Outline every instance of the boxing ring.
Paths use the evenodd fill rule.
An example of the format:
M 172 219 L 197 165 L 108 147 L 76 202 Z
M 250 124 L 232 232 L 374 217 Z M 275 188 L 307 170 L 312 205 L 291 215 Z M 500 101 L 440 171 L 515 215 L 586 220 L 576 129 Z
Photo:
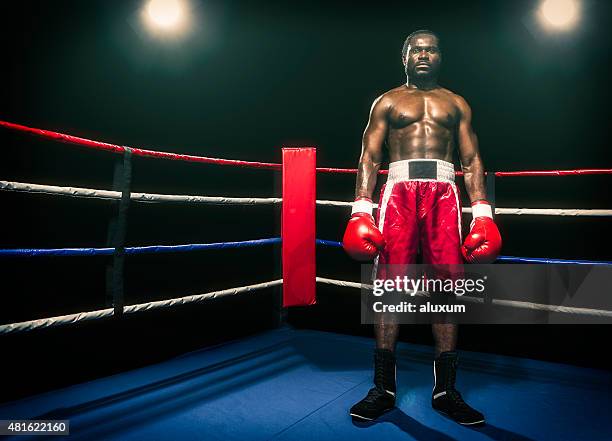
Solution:
M 606 410 L 612 406 L 612 374 L 608 372 L 496 355 L 463 352 L 460 384 L 470 402 L 486 411 L 488 424 L 481 428 L 461 427 L 433 412 L 429 404 L 431 383 L 431 348 L 402 343 L 398 347 L 399 390 L 397 408 L 375 424 L 354 424 L 348 415 L 348 408 L 363 395 L 371 383 L 371 343 L 370 339 L 283 328 L 188 354 L 158 364 L 0 405 L 0 419 L 70 419 L 70 439 L 263 439 L 567 439 L 609 439 L 612 429 Z M 0 180 L 0 190 L 76 198 L 88 198 L 115 201 L 117 209 L 110 228 L 109 242 L 106 247 L 42 249 L 38 248 L 0 249 L 0 257 L 31 260 L 41 256 L 108 256 L 112 261 L 106 282 L 111 303 L 102 309 L 0 325 L 0 336 L 129 314 L 205 301 L 226 296 L 253 295 L 262 290 L 282 286 L 284 306 L 304 306 L 316 303 L 316 283 L 347 289 L 362 289 L 362 283 L 317 276 L 315 247 L 341 247 L 341 242 L 315 238 L 315 207 L 349 209 L 351 201 L 316 200 L 316 173 L 356 173 L 355 169 L 317 168 L 314 148 L 283 149 L 283 164 L 210 158 L 121 146 L 0 121 L 4 128 L 64 143 L 119 154 L 112 190 L 61 186 Z M 182 297 L 129 305 L 124 304 L 123 270 L 126 256 L 138 254 L 174 253 L 234 248 L 267 246 L 281 243 L 283 278 Z M 133 203 L 171 203 L 225 205 L 282 205 L 282 237 L 258 238 L 246 241 L 126 247 L 127 207 Z M 131 192 L 131 159 L 136 156 L 216 165 L 269 169 L 283 172 L 283 198 L 242 198 Z M 496 216 L 567 216 L 612 217 L 612 209 L 548 209 L 495 207 Z M 494 195 L 495 179 L 525 176 L 578 176 L 592 174 L 612 174 L 612 169 L 499 172 L 487 174 L 488 193 Z M 538 257 L 500 256 L 499 262 L 547 264 L 576 264 L 610 266 L 612 262 Z M 525 302 L 517 307 L 536 309 L 542 306 Z M 612 311 L 596 311 L 599 315 L 612 316 Z

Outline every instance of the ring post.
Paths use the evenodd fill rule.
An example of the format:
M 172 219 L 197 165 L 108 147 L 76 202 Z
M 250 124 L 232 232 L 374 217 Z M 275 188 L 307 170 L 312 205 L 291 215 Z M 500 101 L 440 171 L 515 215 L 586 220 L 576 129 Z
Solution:
M 132 162 L 132 149 L 126 148 L 121 158 L 116 161 L 115 165 L 113 181 L 113 190 L 122 192 L 121 198 L 118 202 L 114 202 L 116 209 L 114 216 L 109 223 L 108 238 L 108 245 L 114 248 L 112 262 L 107 265 L 106 274 L 106 289 L 107 305 L 114 307 L 114 316 L 118 317 L 123 315 L 124 299 L 124 277 L 125 255 L 125 242 L 127 226 L 127 217 L 131 196 Z
M 315 254 L 316 250 L 315 219 L 316 197 L 316 148 L 282 148 L 282 199 L 281 233 L 282 241 L 283 307 L 312 305 L 316 303 L 316 273 Z

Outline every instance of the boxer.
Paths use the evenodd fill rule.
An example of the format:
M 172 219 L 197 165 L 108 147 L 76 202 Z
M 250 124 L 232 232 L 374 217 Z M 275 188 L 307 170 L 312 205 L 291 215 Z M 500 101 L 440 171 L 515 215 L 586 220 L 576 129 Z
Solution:
M 356 184 L 356 197 L 343 240 L 344 249 L 352 257 L 361 261 L 370 261 L 376 257 L 377 278 L 385 278 L 385 264 L 415 264 L 419 248 L 425 264 L 489 263 L 495 260 L 501 248 L 501 237 L 493 219 L 491 207 L 486 199 L 484 168 L 475 134 L 471 126 L 472 112 L 465 99 L 438 84 L 437 80 L 442 59 L 438 36 L 430 30 L 418 30 L 407 36 L 402 51 L 402 60 L 407 78 L 406 83 L 383 94 L 374 101 L 364 134 Z M 484 415 L 466 404 L 455 387 L 458 356 L 456 350 L 458 326 L 449 322 L 432 324 L 435 343 L 434 384 L 432 395 L 432 407 L 460 424 L 469 425 L 485 423 Z M 354 419 L 373 420 L 394 407 L 396 398 L 395 351 L 400 325 L 381 317 L 375 323 L 376 348 L 374 355 L 374 386 L 363 399 L 349 410 Z M 471 202 L 473 219 L 465 240 L 461 243 L 461 209 L 452 159 L 455 147 L 459 154 L 467 194 Z M 382 160 L 384 145 L 388 150 L 390 162 L 388 180 L 381 192 L 376 222 L 374 218 L 372 197 Z

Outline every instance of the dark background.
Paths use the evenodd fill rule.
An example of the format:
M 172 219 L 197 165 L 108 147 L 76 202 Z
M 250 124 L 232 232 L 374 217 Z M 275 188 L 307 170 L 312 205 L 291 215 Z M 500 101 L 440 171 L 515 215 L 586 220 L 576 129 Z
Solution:
M 388 2 L 365 5 L 353 2 L 261 2 L 195 1 L 194 32 L 184 40 L 160 41 L 147 34 L 138 21 L 142 1 L 58 1 L 1 3 L 0 119 L 129 146 L 223 158 L 279 162 L 281 146 L 317 146 L 318 166 L 355 167 L 359 156 L 361 136 L 373 98 L 405 81 L 399 54 L 406 34 L 427 27 L 439 33 L 444 57 L 440 84 L 464 96 L 471 105 L 487 170 L 512 170 L 611 167 L 608 139 L 611 5 L 602 1 L 585 1 L 582 19 L 575 30 L 551 35 L 533 22 L 534 1 L 433 2 Z M 0 338 L 2 353 L 2 401 L 150 363 L 190 350 L 276 326 L 276 289 L 230 299 Z M 269 246 L 258 249 L 138 256 L 126 260 L 126 304 L 179 296 L 274 279 L 279 275 L 279 248 Z M 105 257 L 0 259 L 2 303 L 0 319 L 4 323 L 105 308 Z M 102 201 L 0 192 L 2 210 L 0 248 L 35 247 L 104 247 L 113 206 Z M 278 210 L 270 207 L 219 207 L 172 204 L 131 204 L 127 245 L 203 243 L 279 236 Z M 41 140 L 1 129 L 1 179 L 55 185 L 111 189 L 115 155 Z M 460 348 L 610 368 L 601 351 L 609 344 L 610 332 L 606 326 L 466 326 L 461 330 Z M 267 197 L 280 194 L 278 172 L 134 158 L 133 192 Z M 611 260 L 608 218 L 518 217 L 498 217 L 506 255 Z M 609 176 L 498 179 L 496 199 L 500 207 L 609 208 Z M 318 286 L 318 306 L 289 310 L 288 321 L 291 325 L 371 336 L 371 328 L 359 324 L 359 303 L 354 291 Z M 318 275 L 358 281 L 360 268 L 338 249 L 318 250 Z M 351 200 L 354 187 L 354 175 L 318 175 L 318 199 Z M 318 209 L 317 237 L 340 241 L 348 213 L 341 209 Z M 403 329 L 402 340 L 431 344 L 428 327 Z M 607 285 L 601 295 L 611 295 Z

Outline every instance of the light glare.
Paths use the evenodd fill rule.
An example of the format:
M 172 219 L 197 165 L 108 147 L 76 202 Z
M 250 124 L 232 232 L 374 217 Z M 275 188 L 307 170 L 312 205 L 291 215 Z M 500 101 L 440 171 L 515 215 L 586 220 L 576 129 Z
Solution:
M 540 18 L 545 25 L 552 28 L 563 29 L 567 29 L 573 26 L 577 22 L 579 13 L 579 3 L 575 0 L 546 0 L 541 3 L 539 11 Z
M 149 30 L 155 33 L 178 34 L 187 31 L 189 20 L 189 10 L 187 0 L 149 0 L 145 5 L 142 11 L 143 19 Z

